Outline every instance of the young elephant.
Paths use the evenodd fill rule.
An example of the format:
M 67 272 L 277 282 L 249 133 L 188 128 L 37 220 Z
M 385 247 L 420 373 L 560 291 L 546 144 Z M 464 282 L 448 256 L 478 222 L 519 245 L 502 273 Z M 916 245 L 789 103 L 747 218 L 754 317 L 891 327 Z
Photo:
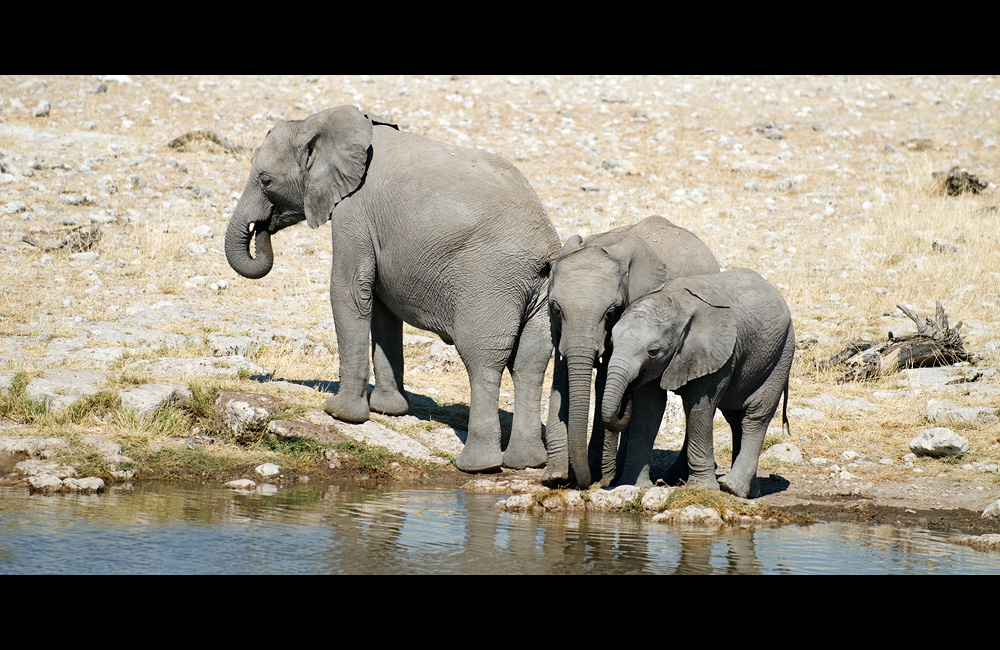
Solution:
M 789 374 L 795 347 L 794 333 L 788 305 L 772 284 L 750 269 L 734 269 L 719 273 L 675 279 L 631 304 L 612 331 L 613 352 L 609 362 L 602 416 L 608 428 L 621 429 L 629 420 L 631 395 L 646 391 L 675 391 L 682 399 L 686 417 L 686 438 L 679 458 L 669 471 L 668 480 L 723 490 L 741 497 L 759 496 L 756 476 L 758 459 L 767 428 L 784 394 L 783 424 L 787 428 L 787 401 Z M 713 443 L 713 416 L 719 407 L 733 431 L 733 459 L 731 471 L 717 480 Z M 652 437 L 628 440 L 627 463 L 649 465 L 655 431 Z
M 582 239 L 578 235 L 569 238 L 553 264 L 549 289 L 552 336 L 556 351 L 547 432 L 548 463 L 542 479 L 544 484 L 555 487 L 571 482 L 585 490 L 594 479 L 607 487 L 615 478 L 616 457 L 620 451 L 617 432 L 605 430 L 600 418 L 612 328 L 625 307 L 632 301 L 673 278 L 720 271 L 718 262 L 708 248 L 696 235 L 660 216 L 650 216 L 635 224 L 623 226 Z M 643 402 L 640 415 L 631 422 L 630 429 L 658 430 L 666 402 L 654 394 L 650 403 Z M 591 383 L 595 368 L 595 416 L 588 450 L 589 414 Z
M 371 410 L 398 416 L 409 410 L 403 387 L 403 321 L 436 333 L 447 343 L 455 345 L 469 375 L 471 394 L 467 442 L 455 462 L 460 470 L 475 472 L 543 465 L 546 459 L 540 416 L 543 377 L 552 350 L 545 299 L 550 263 L 559 248 L 559 238 L 537 195 L 522 174 L 509 162 L 485 151 L 439 143 L 371 119 L 353 106 L 341 106 L 295 121 L 277 122 L 255 154 L 246 186 L 226 231 L 225 248 L 229 265 L 246 278 L 261 278 L 270 271 L 274 257 L 270 237 L 284 228 L 305 220 L 312 229 L 331 221 L 333 255 L 330 292 L 340 363 L 340 389 L 324 406 L 331 416 L 353 423 L 368 420 Z M 498 407 L 501 376 L 505 367 L 511 372 L 515 391 L 514 420 L 509 444 L 502 453 Z M 375 386 L 369 397 L 370 358 L 375 374 Z M 249 254 L 254 240 L 256 256 Z

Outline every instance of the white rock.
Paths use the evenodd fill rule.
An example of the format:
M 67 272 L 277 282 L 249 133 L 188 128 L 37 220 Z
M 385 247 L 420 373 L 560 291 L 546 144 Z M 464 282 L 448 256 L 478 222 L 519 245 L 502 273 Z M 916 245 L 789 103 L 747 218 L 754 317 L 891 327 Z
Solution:
M 96 477 L 85 477 L 83 478 L 66 478 L 61 482 L 64 488 L 76 491 L 87 492 L 96 492 L 104 489 L 105 483 L 103 479 Z
M 253 480 L 247 479 L 235 479 L 224 484 L 225 487 L 236 490 L 255 490 L 256 484 Z
M 771 446 L 761 454 L 761 458 L 768 458 L 790 463 L 801 463 L 803 459 L 801 452 L 797 446 L 792 443 L 778 443 Z
M 983 512 L 981 516 L 983 518 L 1000 518 L 1000 498 L 989 505 Z
M 265 463 L 255 467 L 255 471 L 260 475 L 264 477 L 268 477 L 280 474 L 281 467 L 273 463 Z
M 967 452 L 969 448 L 968 440 L 945 427 L 936 427 L 929 429 L 925 429 L 910 441 L 909 447 L 912 452 L 919 455 L 938 457 Z

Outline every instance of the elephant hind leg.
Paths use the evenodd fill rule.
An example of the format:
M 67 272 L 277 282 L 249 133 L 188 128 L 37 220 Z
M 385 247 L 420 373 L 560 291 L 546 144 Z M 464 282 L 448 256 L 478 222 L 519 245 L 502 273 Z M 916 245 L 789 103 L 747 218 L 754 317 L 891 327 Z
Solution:
M 390 311 L 377 297 L 373 302 L 373 309 L 371 329 L 372 341 L 372 357 L 375 380 L 374 388 L 369 397 L 370 410 L 388 415 L 398 416 L 408 413 L 409 404 L 403 388 L 403 367 L 402 320 Z
M 552 347 L 548 316 L 546 310 L 539 310 L 523 327 L 507 364 L 514 384 L 515 397 L 514 414 L 510 439 L 503 455 L 503 465 L 513 469 L 522 469 L 526 467 L 540 467 L 546 464 L 547 454 L 541 431 L 541 399 L 544 376 L 552 351 Z
M 520 318 L 512 312 L 506 316 L 496 311 L 496 307 L 472 305 L 459 312 L 480 315 L 478 318 L 471 316 L 456 324 L 453 336 L 457 350 L 465 365 L 470 381 L 470 402 L 468 434 L 464 448 L 456 460 L 457 467 L 464 472 L 492 472 L 501 470 L 504 458 L 501 446 L 501 431 L 499 415 L 499 394 L 502 375 L 516 344 Z M 490 323 L 482 323 L 482 315 L 491 315 Z
M 756 475 L 759 457 L 768 424 L 773 414 L 773 410 L 762 418 L 752 413 L 744 413 L 738 422 L 739 426 L 733 425 L 734 451 L 734 458 L 731 471 L 719 479 L 720 489 L 743 498 L 755 498 L 761 495 Z M 739 436 L 740 443 L 735 442 Z

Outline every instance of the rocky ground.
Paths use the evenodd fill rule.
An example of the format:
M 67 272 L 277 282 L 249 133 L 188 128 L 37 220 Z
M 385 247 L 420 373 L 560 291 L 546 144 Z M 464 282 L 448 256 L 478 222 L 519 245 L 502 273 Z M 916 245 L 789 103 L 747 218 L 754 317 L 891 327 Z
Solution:
M 93 449 L 108 481 L 144 478 L 122 450 L 215 449 L 234 444 L 202 425 L 179 433 L 164 422 L 164 407 L 187 408 L 211 388 L 213 416 L 221 427 L 255 427 L 277 436 L 372 444 L 421 464 L 392 462 L 378 476 L 466 484 L 472 489 L 537 492 L 539 469 L 475 478 L 456 471 L 451 462 L 462 446 L 468 387 L 463 367 L 452 349 L 424 331 L 406 328 L 407 384 L 414 410 L 403 418 L 380 417 L 361 426 L 334 422 L 319 409 L 336 386 L 337 350 L 327 294 L 331 253 L 326 229 L 290 228 L 275 239 L 276 267 L 264 280 L 247 281 L 230 270 L 221 251 L 224 228 L 245 183 L 253 149 L 275 122 L 350 103 L 428 137 L 493 151 L 513 161 L 533 184 L 563 239 L 661 214 L 699 234 L 726 267 L 750 266 L 770 279 L 790 303 L 799 342 L 790 398 L 791 437 L 774 428 L 759 469 L 764 495 L 754 502 L 794 518 L 855 518 L 997 532 L 1000 520 L 980 517 L 999 497 L 1000 425 L 997 418 L 1000 353 L 1000 240 L 996 226 L 1000 82 L 994 77 L 555 77 L 397 76 L 161 77 L 99 76 L 0 76 L 0 369 L 0 477 L 9 482 L 81 480 L 57 462 L 66 447 Z M 840 382 L 844 368 L 815 368 L 854 339 L 882 340 L 914 329 L 898 303 L 931 316 L 941 300 L 974 359 L 954 366 L 908 370 L 865 382 Z M 913 453 L 910 442 L 928 429 L 947 429 L 965 441 L 941 457 Z M 662 468 L 680 448 L 682 419 L 674 403 L 659 437 L 654 462 Z M 350 451 L 328 451 L 321 472 L 331 477 L 371 475 Z M 973 191 L 948 196 L 934 172 L 965 168 L 983 182 Z M 715 428 L 720 470 L 727 465 L 730 441 L 723 423 Z M 249 465 L 230 477 L 268 481 Z M 505 382 L 501 408 L 509 419 L 513 389 Z M 26 415 L 26 405 L 43 403 L 49 415 Z

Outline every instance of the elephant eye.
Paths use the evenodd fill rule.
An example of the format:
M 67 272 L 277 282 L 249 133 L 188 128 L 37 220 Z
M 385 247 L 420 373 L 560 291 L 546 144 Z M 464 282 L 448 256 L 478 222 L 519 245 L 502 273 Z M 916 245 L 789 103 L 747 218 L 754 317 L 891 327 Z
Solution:
M 662 349 L 659 345 L 654 345 L 649 348 L 647 352 L 650 358 L 655 357 L 659 355 Z

